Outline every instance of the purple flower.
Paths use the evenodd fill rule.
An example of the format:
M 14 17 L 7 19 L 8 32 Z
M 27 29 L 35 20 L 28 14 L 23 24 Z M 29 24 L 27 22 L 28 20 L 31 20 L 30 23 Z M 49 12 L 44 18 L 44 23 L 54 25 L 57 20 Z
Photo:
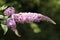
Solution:
M 56 24 L 52 19 L 48 17 L 41 14 L 35 13 L 29 13 L 31 12 L 27 13 L 26 12 L 24 13 L 20 12 L 19 14 L 12 14 L 10 19 L 9 17 L 7 20 L 7 25 L 16 35 L 20 37 L 21 35 L 20 36 L 16 28 L 16 23 L 15 22 L 23 24 L 26 23 L 37 22 L 44 21 L 48 21 L 54 24 Z
M 8 16 L 12 15 L 11 16 L 14 20 L 15 21 L 19 23 L 24 23 L 37 22 L 44 21 L 48 21 L 54 24 L 56 24 L 52 19 L 48 17 L 41 14 L 28 12 L 29 13 L 25 12 L 20 12 L 19 14 L 15 14 L 15 9 L 12 7 L 7 8 L 4 12 L 4 15 Z
M 16 28 L 16 24 L 14 20 L 15 19 L 9 18 L 7 20 L 7 26 L 19 37 L 21 37 L 21 35 L 19 35 L 18 30 Z
M 16 22 L 21 23 L 26 23 L 37 22 L 44 21 L 48 21 L 54 24 L 56 24 L 53 20 L 48 17 L 41 14 L 35 13 L 30 13 L 30 12 L 28 13 L 24 12 L 26 13 L 22 12 L 21 12 L 18 14 L 12 14 L 12 17 Z
M 8 8 L 4 11 L 4 15 L 9 16 L 15 13 L 15 11 L 14 7 L 10 7 Z
M 11 17 L 18 23 L 26 23 L 26 16 L 21 14 L 13 14 Z
M 16 28 L 16 24 L 14 20 L 15 19 L 9 18 L 8 18 L 6 22 L 8 27 L 12 30 L 15 30 Z

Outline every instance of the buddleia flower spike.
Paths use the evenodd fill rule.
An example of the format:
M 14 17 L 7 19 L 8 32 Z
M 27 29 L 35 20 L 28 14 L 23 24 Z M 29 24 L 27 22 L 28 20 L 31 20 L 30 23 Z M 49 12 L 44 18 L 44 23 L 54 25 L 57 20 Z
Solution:
M 14 7 L 10 7 L 8 8 L 4 11 L 4 15 L 9 16 L 15 13 L 15 11 Z
M 9 18 L 8 18 L 6 22 L 8 27 L 19 37 L 21 37 L 21 35 L 19 35 L 18 30 L 16 28 L 16 24 L 14 20 L 15 19 Z
M 32 13 L 30 12 L 26 13 L 28 12 L 23 13 L 25 12 L 21 12 L 17 14 L 13 14 L 12 16 L 15 21 L 22 24 L 23 23 L 28 23 L 35 22 L 46 21 L 50 22 L 54 24 L 56 24 L 52 19 L 44 15 L 37 13 Z
M 21 35 L 20 36 L 16 27 L 16 22 L 21 24 L 28 23 L 38 22 L 42 21 L 46 21 L 50 22 L 54 24 L 56 24 L 52 19 L 47 16 L 43 15 L 39 13 L 35 13 L 27 12 L 21 12 L 17 14 L 15 14 L 15 10 L 14 7 L 10 7 L 8 8 L 4 11 L 4 15 L 9 16 L 11 17 L 7 19 L 6 23 L 9 28 L 18 36 L 20 37 Z

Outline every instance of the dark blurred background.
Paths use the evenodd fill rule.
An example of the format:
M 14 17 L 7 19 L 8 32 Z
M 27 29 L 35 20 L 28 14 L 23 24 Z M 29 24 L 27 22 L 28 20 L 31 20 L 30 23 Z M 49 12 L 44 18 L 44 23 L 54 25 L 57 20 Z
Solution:
M 0 0 L 0 8 L 5 5 L 9 7 L 13 6 L 15 9 L 17 13 L 22 12 L 31 12 L 35 13 L 33 12 L 40 13 L 49 17 L 55 21 L 56 23 L 56 25 L 52 24 L 48 22 L 43 21 L 45 22 L 34 23 L 37 25 L 38 25 L 38 29 L 41 30 L 39 32 L 35 32 L 32 30 L 34 30 L 31 26 L 30 24 L 17 24 L 17 28 L 19 32 L 19 33 L 21 36 L 22 37 L 17 37 L 14 33 L 14 32 L 9 29 L 7 33 L 5 34 L 7 35 L 3 35 L 3 31 L 1 27 L 0 28 L 0 40 L 60 40 L 60 0 Z M 5 9 L 3 7 L 1 11 L 0 9 L 0 14 L 4 14 L 3 13 Z M 3 9 L 4 9 L 4 10 L 3 11 Z

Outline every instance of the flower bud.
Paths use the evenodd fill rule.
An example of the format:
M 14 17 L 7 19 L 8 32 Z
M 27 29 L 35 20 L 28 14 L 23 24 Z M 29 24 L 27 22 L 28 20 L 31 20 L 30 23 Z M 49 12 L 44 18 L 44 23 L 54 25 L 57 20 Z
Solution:
M 21 37 L 20 33 L 19 35 L 17 28 L 16 30 L 16 24 L 14 20 L 15 19 L 10 18 L 8 19 L 7 20 L 7 26 L 19 37 Z
M 9 16 L 15 13 L 15 9 L 12 7 L 7 8 L 4 12 L 4 15 Z
M 7 26 L 12 30 L 16 29 L 16 24 L 14 20 L 15 19 L 9 18 L 7 20 Z

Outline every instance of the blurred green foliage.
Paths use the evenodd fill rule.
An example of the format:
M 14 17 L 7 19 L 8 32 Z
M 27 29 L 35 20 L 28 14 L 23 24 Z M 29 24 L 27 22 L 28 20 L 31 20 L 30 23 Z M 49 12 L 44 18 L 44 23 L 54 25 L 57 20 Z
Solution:
M 53 25 L 53 24 L 47 22 L 39 22 L 39 23 L 36 23 L 36 25 L 38 25 L 38 29 L 41 31 L 39 33 L 34 33 L 32 28 L 32 29 L 30 24 L 17 24 L 17 28 L 19 30 L 19 32 L 23 36 L 19 38 L 19 37 L 16 36 L 10 29 L 8 31 L 6 35 L 3 35 L 3 30 L 1 29 L 1 27 L 0 27 L 0 40 L 60 40 L 60 0 L 0 0 L 0 14 L 2 14 L 3 15 L 4 11 L 7 7 L 13 6 L 15 8 L 16 12 L 36 12 L 36 13 L 40 13 L 48 16 L 53 19 L 57 24 L 56 25 Z M 4 5 L 6 5 L 4 6 Z M 1 21 L 1 19 L 0 20 Z M 33 24 L 32 25 L 33 25 Z M 34 24 L 35 25 L 35 24 Z M 1 26 L 1 25 L 0 26 Z

